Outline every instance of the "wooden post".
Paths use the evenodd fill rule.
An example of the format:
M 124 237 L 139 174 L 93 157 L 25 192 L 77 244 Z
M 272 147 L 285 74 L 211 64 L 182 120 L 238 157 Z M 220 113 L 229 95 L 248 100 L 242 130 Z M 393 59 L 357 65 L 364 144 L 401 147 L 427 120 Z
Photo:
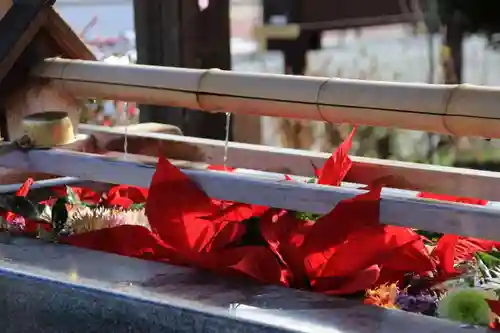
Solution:
M 206 9 L 197 12 L 197 17 L 193 23 L 196 27 L 195 45 L 193 47 L 197 53 L 198 68 L 206 69 L 215 68 L 231 70 L 230 29 L 230 9 L 229 0 L 210 0 Z M 195 111 L 189 111 L 187 114 L 187 125 L 184 132 L 185 135 L 224 140 L 226 135 L 226 117 L 225 113 L 209 114 L 205 112 Z M 229 139 L 232 140 L 232 127 L 230 123 L 229 130 Z M 197 0 L 190 0 L 196 3 Z M 190 2 L 185 0 L 181 2 Z
M 445 84 L 457 84 L 462 83 L 463 77 L 463 51 L 464 21 L 462 15 L 456 10 L 452 10 L 449 15 L 447 15 L 444 21 L 444 35 L 442 53 L 442 66 Z M 448 150 L 455 151 L 457 142 L 457 138 L 449 136 L 440 136 L 433 144 L 434 147 L 433 152 L 434 157 L 438 152 L 438 150 Z M 433 159 L 437 162 L 436 158 Z
M 454 11 L 452 15 L 451 14 L 445 23 L 444 50 L 443 68 L 445 79 L 445 83 L 450 84 L 462 83 L 463 65 L 463 54 L 462 50 L 463 46 L 464 24 L 462 16 L 458 11 Z
M 231 69 L 229 15 L 229 0 L 211 0 L 207 8 L 201 12 L 197 0 L 134 0 L 135 22 L 138 63 L 145 64 L 194 68 L 210 68 Z M 226 119 L 225 114 L 209 114 L 184 109 L 152 106 L 141 106 L 140 122 L 155 122 L 171 124 L 179 127 L 185 135 L 216 139 L 225 139 Z

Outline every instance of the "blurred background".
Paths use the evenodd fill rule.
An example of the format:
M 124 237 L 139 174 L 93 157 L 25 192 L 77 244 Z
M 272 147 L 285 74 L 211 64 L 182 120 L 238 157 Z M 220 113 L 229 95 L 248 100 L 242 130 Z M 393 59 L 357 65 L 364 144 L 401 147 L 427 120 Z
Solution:
M 215 29 L 213 34 L 223 39 L 220 45 L 229 45 L 230 58 L 221 66 L 211 64 L 187 66 L 180 63 L 150 61 L 155 48 L 164 43 L 163 50 L 167 49 L 172 36 L 164 31 L 149 13 L 150 26 L 144 29 L 144 12 L 155 10 L 152 5 L 147 9 L 131 0 L 58 0 L 55 7 L 92 49 L 99 60 L 125 64 L 138 62 L 165 65 L 206 68 L 217 67 L 247 72 L 278 73 L 388 81 L 439 83 L 469 83 L 481 85 L 500 85 L 500 55 L 497 42 L 497 23 L 500 19 L 500 1 L 487 0 L 302 0 L 182 0 L 196 3 L 200 12 L 207 11 L 213 6 L 229 6 L 227 14 L 230 39 L 217 32 L 220 17 L 205 18 L 205 30 Z M 361 156 L 496 170 L 500 170 L 500 153 L 498 140 L 451 137 L 421 132 L 385 128 L 361 127 L 357 133 L 351 154 Z M 350 131 L 351 126 L 264 117 L 235 116 L 231 121 L 232 128 L 231 139 L 236 141 L 328 152 L 332 151 Z M 129 124 L 151 119 L 145 116 L 149 106 L 138 106 L 117 101 L 89 101 L 87 109 L 82 114 L 82 122 L 95 123 L 111 126 Z M 190 22 L 188 18 L 177 24 L 189 31 Z M 169 22 L 161 24 L 172 26 L 172 14 Z M 196 136 L 212 137 L 202 133 Z M 213 138 L 226 137 L 224 133 Z M 189 33 L 185 33 L 183 38 L 189 38 Z M 220 128 L 225 128 L 221 119 Z M 165 0 L 180 3 L 183 1 Z M 152 33 L 156 39 L 151 41 Z

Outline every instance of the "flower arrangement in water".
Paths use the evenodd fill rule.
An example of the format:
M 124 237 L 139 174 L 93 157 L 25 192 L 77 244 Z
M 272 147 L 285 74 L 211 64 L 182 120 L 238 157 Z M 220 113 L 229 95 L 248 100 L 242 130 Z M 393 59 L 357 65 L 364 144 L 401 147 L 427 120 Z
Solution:
M 161 156 L 149 189 L 119 185 L 101 193 L 86 188 L 64 187 L 54 189 L 58 196 L 37 204 L 25 198 L 32 180 L 28 180 L 14 197 L 0 197 L 0 205 L 3 209 L 2 230 L 19 232 L 66 244 L 133 257 L 215 271 L 221 274 L 243 276 L 261 282 L 362 300 L 366 304 L 424 315 L 441 317 L 471 325 L 488 325 L 495 330 L 499 325 L 500 261 L 499 242 L 426 232 L 404 227 L 384 225 L 379 222 L 379 207 L 382 184 L 372 184 L 366 187 L 367 192 L 337 204 L 330 213 L 320 216 L 234 202 L 211 199 L 183 173 L 166 159 Z M 352 164 L 348 155 L 354 131 L 338 148 L 310 182 L 339 187 Z M 486 201 L 421 193 L 420 197 L 437 200 L 445 200 L 485 206 Z M 286 181 L 295 181 L 286 175 Z

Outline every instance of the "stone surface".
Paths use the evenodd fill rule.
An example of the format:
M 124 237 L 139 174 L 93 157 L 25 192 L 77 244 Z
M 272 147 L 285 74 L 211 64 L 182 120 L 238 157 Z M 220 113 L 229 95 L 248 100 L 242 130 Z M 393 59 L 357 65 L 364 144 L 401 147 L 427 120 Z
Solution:
M 325 332 L 388 333 L 416 333 L 487 332 L 482 328 L 464 328 L 450 322 L 427 317 L 362 305 L 356 302 L 305 292 L 273 286 L 258 285 L 244 280 L 226 279 L 192 269 L 139 260 L 59 245 L 44 244 L 36 240 L 16 239 L 10 244 L 0 244 L 0 292 L 3 297 L 0 303 L 0 319 L 1 331 L 5 333 L 114 332 L 191 332 L 302 332 L 321 333 Z

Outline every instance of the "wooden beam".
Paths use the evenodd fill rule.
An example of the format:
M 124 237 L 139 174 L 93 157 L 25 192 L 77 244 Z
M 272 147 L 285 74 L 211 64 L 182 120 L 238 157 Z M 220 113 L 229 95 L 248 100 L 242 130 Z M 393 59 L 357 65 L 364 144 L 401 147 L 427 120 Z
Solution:
M 46 22 L 48 15 L 48 10 L 53 1 L 47 0 L 39 0 L 30 2 L 24 1 L 15 2 L 0 21 L 0 83 L 11 69 L 18 58 L 32 40 L 35 35 Z
M 358 189 L 308 184 L 302 182 L 282 181 L 263 176 L 236 174 L 222 172 L 191 169 L 181 170 L 208 195 L 213 198 L 306 212 L 323 214 L 328 212 L 339 202 L 364 192 Z M 416 199 L 399 193 L 382 195 L 380 218 L 383 223 L 420 229 L 487 239 L 500 240 L 500 229 L 497 224 L 500 217 L 500 209 L 494 206 L 477 206 Z M 91 181 L 149 187 L 152 176 L 155 171 L 155 165 L 128 160 L 113 158 L 92 154 L 52 149 L 46 150 L 12 151 L 2 156 L 0 166 L 74 177 Z
M 0 20 L 3 19 L 3 18 L 7 12 L 12 6 L 13 4 L 13 0 L 0 0 Z
M 367 184 L 382 180 L 387 187 L 425 191 L 441 194 L 474 197 L 489 200 L 500 201 L 500 174 L 495 172 L 475 170 L 387 160 L 351 156 L 353 165 L 345 180 L 349 182 Z M 314 176 L 313 165 L 320 168 L 331 154 L 308 151 L 238 143 L 231 142 L 228 147 L 227 165 L 240 168 L 278 172 L 310 177 Z M 160 152 L 169 158 L 213 164 L 222 164 L 225 151 L 224 142 L 220 141 L 156 133 L 132 133 L 128 132 L 128 152 L 137 154 L 155 156 Z M 116 129 L 93 125 L 81 124 L 78 132 L 94 136 L 101 149 L 109 151 L 123 151 L 124 139 L 124 130 Z

